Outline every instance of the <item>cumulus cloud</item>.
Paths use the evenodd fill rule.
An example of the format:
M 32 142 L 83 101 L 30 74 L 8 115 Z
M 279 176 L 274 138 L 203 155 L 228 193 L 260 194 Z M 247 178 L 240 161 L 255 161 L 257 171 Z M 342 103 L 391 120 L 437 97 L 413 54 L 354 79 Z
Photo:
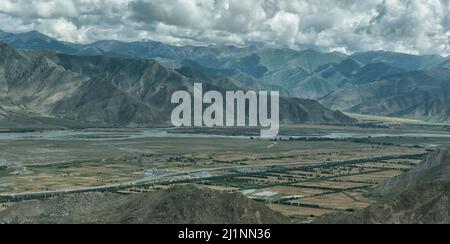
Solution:
M 196 45 L 225 44 L 244 45 L 251 42 L 260 42 L 271 46 L 297 48 L 313 47 L 323 51 L 340 51 L 348 53 L 371 50 L 386 50 L 413 53 L 450 55 L 450 0 L 262 0 L 1 0 L 0 5 L 0 28 L 9 31 L 37 30 L 49 35 L 68 41 L 81 42 L 90 42 L 102 39 L 116 39 L 130 41 L 151 39 L 178 45 L 192 44 Z

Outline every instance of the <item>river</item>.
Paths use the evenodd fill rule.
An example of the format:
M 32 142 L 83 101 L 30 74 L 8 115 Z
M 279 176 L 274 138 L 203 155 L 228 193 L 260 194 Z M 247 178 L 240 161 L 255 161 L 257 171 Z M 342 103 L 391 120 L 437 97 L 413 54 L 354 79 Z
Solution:
M 119 130 L 112 129 L 110 130 L 68 130 L 54 131 L 32 132 L 25 132 L 21 133 L 15 132 L 0 133 L 0 140 L 119 140 L 132 139 L 155 138 L 223 138 L 246 139 L 250 138 L 250 136 L 234 136 L 207 134 L 198 133 L 198 134 L 171 133 L 164 129 L 141 129 Z M 332 139 L 349 138 L 357 139 L 370 137 L 375 138 L 429 138 L 450 138 L 450 134 L 443 134 L 421 133 L 408 134 L 404 133 L 396 134 L 372 133 L 350 133 L 352 132 L 336 133 L 330 132 L 322 135 L 312 134 L 313 135 L 293 136 L 293 138 L 328 138 Z M 282 138 L 288 138 L 288 136 L 283 135 Z

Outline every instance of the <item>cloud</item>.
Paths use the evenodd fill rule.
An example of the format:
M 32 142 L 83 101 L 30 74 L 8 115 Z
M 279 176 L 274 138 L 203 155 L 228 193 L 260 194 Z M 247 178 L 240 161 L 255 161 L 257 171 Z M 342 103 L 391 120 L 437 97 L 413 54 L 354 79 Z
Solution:
M 5 0 L 0 3 L 0 12 L 5 13 L 9 15 L 14 17 L 35 18 L 48 18 L 46 19 L 65 17 L 76 17 L 78 14 L 74 1 L 68 0 L 53 1 L 49 0 L 38 1 L 34 0 L 29 1 L 21 0 Z
M 271 46 L 297 48 L 312 47 L 324 51 L 340 51 L 350 53 L 359 51 L 380 50 L 398 51 L 412 53 L 450 55 L 450 0 L 298 0 L 294 1 L 288 0 L 1 0 L 0 5 L 0 28 L 9 31 L 37 30 L 66 41 L 90 42 L 102 39 L 116 39 L 128 41 L 150 39 L 168 42 L 176 45 L 193 44 L 197 45 L 224 44 L 242 45 L 252 42 L 261 42 Z
M 284 11 L 280 11 L 269 21 L 272 32 L 276 35 L 276 38 L 280 40 L 284 43 L 290 46 L 295 45 L 299 31 L 300 18 L 297 14 L 289 13 Z

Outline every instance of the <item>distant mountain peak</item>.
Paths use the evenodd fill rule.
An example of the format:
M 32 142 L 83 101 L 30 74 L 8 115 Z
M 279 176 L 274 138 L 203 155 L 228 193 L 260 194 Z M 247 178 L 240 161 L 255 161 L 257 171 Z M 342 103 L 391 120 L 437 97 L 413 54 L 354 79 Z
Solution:
M 37 31 L 28 31 L 30 32 L 26 32 L 18 34 L 17 35 L 17 36 L 23 39 L 40 39 L 48 41 L 57 41 L 57 39 L 53 38 L 42 33 Z
M 69 43 L 63 42 L 37 31 L 31 31 L 29 32 L 25 32 L 17 34 L 9 33 L 3 32 L 5 33 L 0 34 L 0 39 L 15 48 L 22 49 L 41 49 L 50 50 L 72 54 L 76 52 L 80 47 L 80 45 Z

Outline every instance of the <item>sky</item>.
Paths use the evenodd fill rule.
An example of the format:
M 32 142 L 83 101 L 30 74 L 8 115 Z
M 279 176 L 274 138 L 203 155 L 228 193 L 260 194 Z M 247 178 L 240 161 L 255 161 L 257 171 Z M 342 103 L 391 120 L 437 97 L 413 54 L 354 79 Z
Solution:
M 381 50 L 418 54 L 429 54 L 450 55 L 450 0 L 0 0 L 0 29 L 11 32 L 22 32 L 35 30 L 64 41 L 86 43 L 108 39 L 127 41 L 154 40 L 176 45 L 230 45 L 243 46 L 252 43 L 262 43 L 269 46 L 298 49 L 311 48 L 326 52 L 336 51 L 351 53 L 360 51 Z

